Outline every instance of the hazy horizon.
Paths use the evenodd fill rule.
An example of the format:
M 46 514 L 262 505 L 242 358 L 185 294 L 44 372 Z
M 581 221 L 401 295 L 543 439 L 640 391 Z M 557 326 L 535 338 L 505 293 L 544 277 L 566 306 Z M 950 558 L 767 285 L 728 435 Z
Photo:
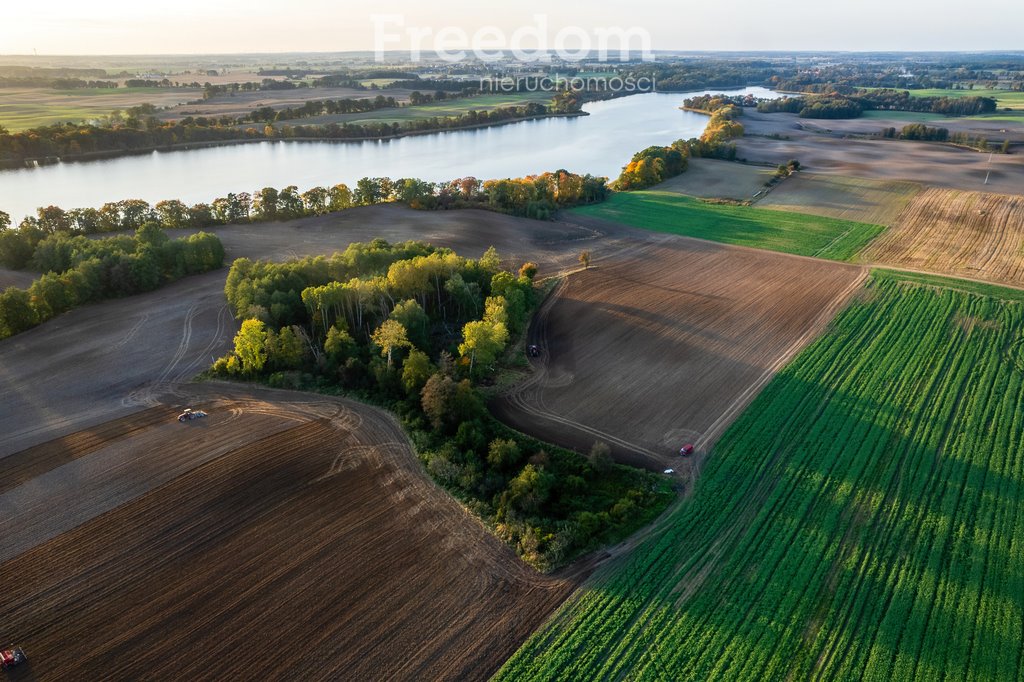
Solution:
M 403 19 L 385 23 L 392 41 L 385 46 L 388 50 L 406 50 L 413 45 L 405 30 L 412 28 L 425 32 L 425 50 L 447 29 L 445 46 L 455 49 L 476 46 L 473 36 L 483 29 L 508 37 L 520 29 L 538 26 L 537 14 L 545 15 L 548 41 L 567 28 L 568 40 L 603 29 L 638 29 L 649 34 L 651 49 L 664 52 L 713 51 L 852 52 L 978 52 L 1021 51 L 1020 25 L 1024 25 L 1024 4 L 1000 0 L 977 0 L 966 16 L 963 4 L 947 0 L 897 3 L 869 0 L 845 8 L 804 0 L 781 0 L 768 6 L 749 0 L 736 0 L 725 15 L 721 7 L 708 3 L 686 3 L 646 0 L 625 7 L 610 1 L 550 3 L 527 0 L 514 8 L 485 6 L 464 0 L 445 0 L 428 7 L 406 0 L 356 9 L 326 0 L 309 0 L 285 6 L 261 0 L 251 2 L 183 0 L 164 6 L 145 6 L 121 0 L 99 0 L 88 5 L 67 0 L 44 3 L 21 3 L 5 8 L 5 20 L 0 27 L 0 56 L 91 56 L 257 54 L 320 52 L 369 52 L 378 46 L 373 15 L 394 15 Z M 535 47 L 529 36 L 523 46 Z M 492 41 L 484 47 L 500 47 Z

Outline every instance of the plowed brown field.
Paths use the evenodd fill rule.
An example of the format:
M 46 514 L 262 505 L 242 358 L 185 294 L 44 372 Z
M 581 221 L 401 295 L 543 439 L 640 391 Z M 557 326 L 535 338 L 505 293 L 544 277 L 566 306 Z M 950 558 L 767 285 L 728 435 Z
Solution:
M 613 257 L 586 271 L 571 275 L 536 317 L 531 340 L 544 350 L 529 378 L 494 406 L 507 421 L 540 438 L 585 451 L 596 439 L 609 443 L 620 460 L 656 469 L 679 462 L 678 449 L 689 441 L 705 452 L 777 369 L 820 332 L 865 276 L 861 268 L 822 261 L 674 237 Z
M 399 426 L 382 411 L 345 401 L 276 392 L 249 393 L 233 387 L 231 400 L 212 397 L 221 389 L 203 387 L 196 403 L 209 409 L 210 418 L 179 425 L 171 407 L 159 407 L 0 460 L 0 478 L 12 473 L 18 484 L 0 493 L 0 604 L 4 637 L 16 636 L 32 660 L 14 679 L 64 680 L 79 679 L 486 679 L 576 585 L 573 579 L 536 575 L 424 476 Z M 135 498 L 110 506 L 105 497 L 89 495 L 95 485 L 111 478 L 136 482 Z
M 1024 285 L 1024 196 L 1004 195 L 952 190 L 929 189 L 916 197 L 900 216 L 895 226 L 870 245 L 860 257 L 864 261 L 1017 285 Z

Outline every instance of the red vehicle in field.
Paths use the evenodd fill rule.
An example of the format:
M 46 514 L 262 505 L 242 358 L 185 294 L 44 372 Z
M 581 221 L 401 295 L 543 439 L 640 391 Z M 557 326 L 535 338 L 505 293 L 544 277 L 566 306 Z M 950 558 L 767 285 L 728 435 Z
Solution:
M 9 649 L 0 650 L 0 669 L 6 669 L 11 668 L 27 661 L 27 657 L 24 652 L 20 647 L 13 647 Z
M 693 454 L 695 448 L 693 444 L 685 444 L 680 450 L 680 455 L 685 457 Z

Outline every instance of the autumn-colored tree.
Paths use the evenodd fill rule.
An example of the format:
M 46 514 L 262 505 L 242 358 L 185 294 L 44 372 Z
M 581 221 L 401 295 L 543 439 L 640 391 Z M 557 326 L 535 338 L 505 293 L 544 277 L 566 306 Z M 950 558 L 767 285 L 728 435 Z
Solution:
M 525 277 L 530 280 L 534 279 L 538 271 L 538 265 L 533 262 L 525 262 L 520 268 L 518 273 L 521 278 Z
M 579 254 L 578 259 L 581 265 L 583 265 L 585 269 L 589 269 L 591 261 L 591 255 L 589 250 L 584 250 Z
M 394 350 L 405 347 L 410 347 L 413 345 L 408 340 L 406 328 L 398 321 L 391 319 L 387 319 L 371 335 L 372 342 L 381 349 L 382 355 L 387 358 L 388 368 L 392 367 Z

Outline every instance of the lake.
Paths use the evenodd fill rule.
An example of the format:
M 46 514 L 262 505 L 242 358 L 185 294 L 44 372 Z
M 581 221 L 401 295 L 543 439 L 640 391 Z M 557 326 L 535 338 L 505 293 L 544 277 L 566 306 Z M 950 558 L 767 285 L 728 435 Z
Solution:
M 62 163 L 42 167 L 0 171 L 0 209 L 9 213 L 15 223 L 41 206 L 54 205 L 64 208 L 98 207 L 107 202 L 125 199 L 143 199 L 153 203 L 165 199 L 179 199 L 190 204 L 209 201 L 229 193 L 295 185 L 302 191 L 314 186 L 330 186 L 343 182 L 352 186 L 364 176 L 415 177 L 434 182 L 469 176 L 485 179 L 523 176 L 562 168 L 574 172 L 615 177 L 635 152 L 649 146 L 701 135 L 708 117 L 679 109 L 684 99 L 699 93 L 649 93 L 584 105 L 588 116 L 542 119 L 480 129 L 429 134 L 384 141 L 342 142 L 271 141 L 188 150 L 150 153 L 99 161 Z M 758 86 L 724 92 L 769 97 L 778 96 L 772 91 Z

